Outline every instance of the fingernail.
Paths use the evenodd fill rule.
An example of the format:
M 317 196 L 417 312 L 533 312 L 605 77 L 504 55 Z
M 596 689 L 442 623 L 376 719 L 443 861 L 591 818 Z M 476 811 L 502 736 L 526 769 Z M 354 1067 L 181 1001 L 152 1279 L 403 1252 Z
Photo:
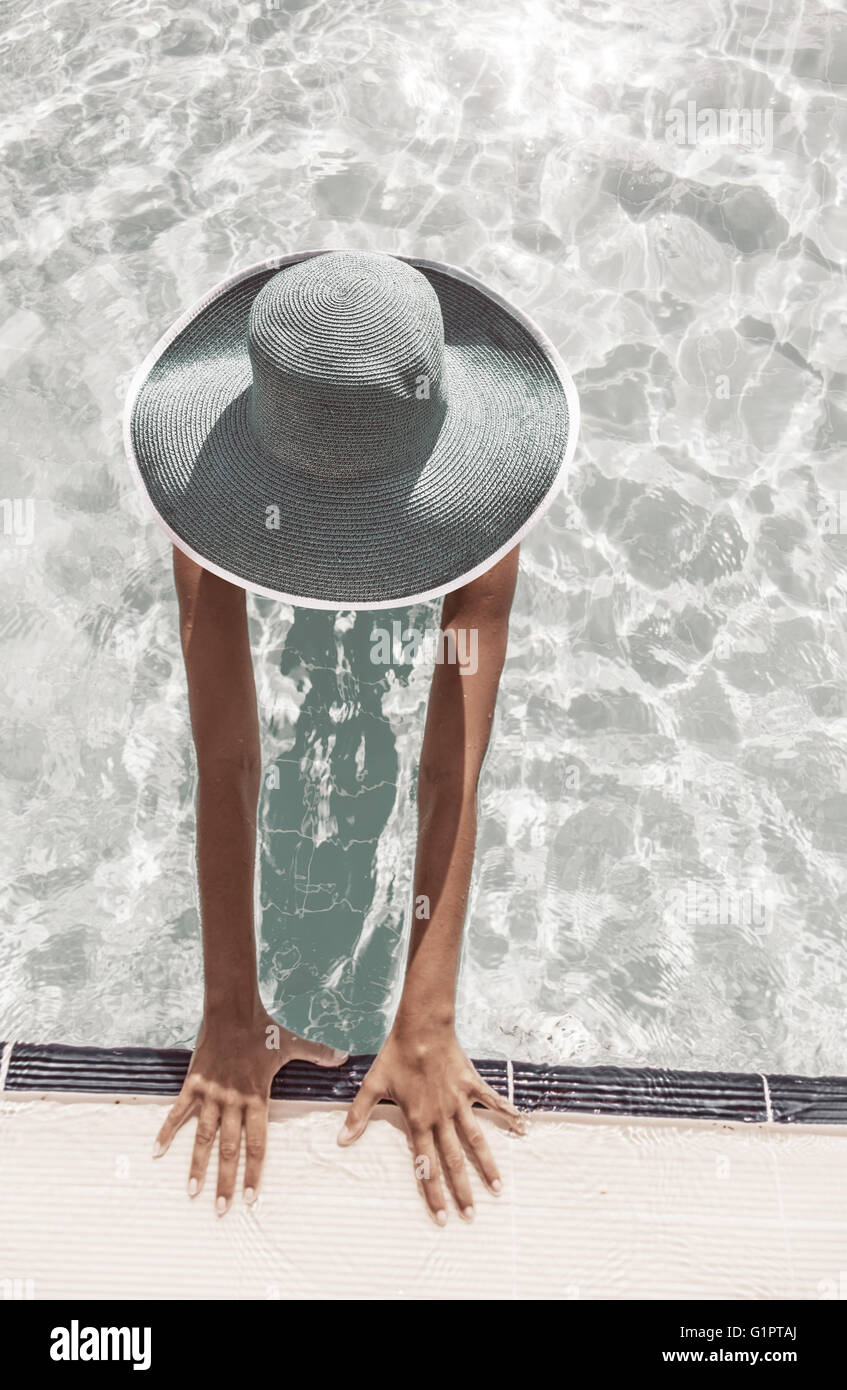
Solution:
M 337 1049 L 333 1049 L 333 1060 L 336 1065 L 341 1065 L 348 1059 L 349 1055 L 347 1051 Z
M 249 1187 L 244 1190 L 243 1198 L 245 1203 L 250 1204 L 254 1202 L 256 1194 L 254 1188 Z
M 199 1184 L 197 1178 L 191 1178 L 188 1185 L 188 1193 L 190 1197 L 195 1197 L 199 1189 Z
M 219 1216 L 224 1214 L 227 1209 L 227 1199 L 223 1195 L 217 1198 L 216 1209 Z
M 500 1179 L 494 1179 L 491 1184 L 491 1189 L 495 1194 L 499 1194 L 502 1190 L 502 1183 Z
M 337 1140 L 339 1144 L 345 1144 L 352 1138 L 353 1130 L 345 1124 L 339 1132 L 338 1135 Z
M 442 1209 L 436 1213 L 435 1217 L 437 1224 L 442 1227 L 446 1225 L 447 1219 L 447 1215 L 446 1211 Z
M 462 1214 L 464 1218 L 468 1221 L 473 1221 L 475 1213 L 473 1206 L 469 1206 L 464 1209 Z
M 160 1156 L 164 1153 L 164 1147 L 157 1139 L 152 1146 L 152 1157 L 156 1158 Z

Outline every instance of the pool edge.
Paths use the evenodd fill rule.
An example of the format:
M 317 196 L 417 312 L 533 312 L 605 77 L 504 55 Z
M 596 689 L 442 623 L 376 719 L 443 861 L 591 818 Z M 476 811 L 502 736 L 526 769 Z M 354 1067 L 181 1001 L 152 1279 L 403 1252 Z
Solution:
M 847 1124 L 847 1077 L 718 1072 L 606 1066 L 554 1066 L 517 1061 L 481 1059 L 474 1062 L 484 1079 L 501 1094 L 508 1095 L 521 1110 L 640 1117 L 705 1119 L 730 1122 L 822 1125 Z M 126 1047 L 102 1048 L 16 1042 L 0 1042 L 0 1090 L 11 1097 L 27 1093 L 68 1093 L 94 1095 L 168 1096 L 178 1094 L 192 1054 L 187 1050 Z M 373 1060 L 372 1055 L 357 1055 L 338 1068 L 320 1068 L 299 1060 L 291 1062 L 274 1078 L 270 1099 L 351 1103 Z

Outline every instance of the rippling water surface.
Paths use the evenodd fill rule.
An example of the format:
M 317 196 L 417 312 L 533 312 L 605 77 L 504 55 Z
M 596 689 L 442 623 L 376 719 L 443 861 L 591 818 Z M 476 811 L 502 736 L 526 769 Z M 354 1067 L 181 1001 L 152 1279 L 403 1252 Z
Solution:
M 481 790 L 479 851 L 460 991 L 461 1037 L 474 1054 L 776 1070 L 843 1071 L 847 814 L 847 494 L 844 258 L 847 19 L 820 3 L 481 3 L 97 4 L 3 5 L 4 126 L 2 487 L 7 506 L 0 538 L 2 706 L 0 741 L 4 926 L 0 1037 L 172 1045 L 194 1036 L 202 975 L 193 879 L 194 776 L 167 543 L 137 497 L 121 454 L 120 407 L 132 371 L 173 317 L 222 277 L 272 254 L 321 245 L 391 250 L 462 264 L 531 312 L 559 345 L 580 390 L 584 423 L 568 490 L 525 545 L 495 732 Z M 363 1051 L 379 1044 L 396 997 L 414 848 L 414 779 L 431 667 L 370 662 L 370 633 L 384 615 L 305 612 L 250 599 L 268 779 L 262 802 L 262 978 L 266 996 L 292 1026 Z M 673 132 L 672 112 L 757 111 L 758 128 Z M 383 617 L 429 627 L 438 613 L 428 606 Z

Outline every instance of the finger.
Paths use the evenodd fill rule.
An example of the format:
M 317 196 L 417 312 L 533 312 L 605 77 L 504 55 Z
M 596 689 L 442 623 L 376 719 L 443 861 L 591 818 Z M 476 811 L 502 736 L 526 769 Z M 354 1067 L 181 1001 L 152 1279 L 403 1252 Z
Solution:
M 476 1168 L 489 1188 L 497 1194 L 503 1189 L 500 1174 L 482 1130 L 474 1116 L 471 1105 L 465 1102 L 460 1105 L 456 1121 L 459 1137 Z
M 338 1135 L 338 1143 L 342 1146 L 346 1146 L 360 1137 L 366 1127 L 374 1107 L 384 1097 L 384 1090 L 369 1072 L 348 1112 L 344 1125 Z
M 196 1111 L 200 1103 L 199 1095 L 192 1089 L 184 1089 L 169 1112 L 160 1130 L 153 1147 L 153 1158 L 159 1157 L 167 1151 L 176 1133 L 182 1126 Z
M 415 1175 L 424 1199 L 431 1214 L 438 1225 L 443 1227 L 447 1221 L 447 1209 L 441 1180 L 440 1167 L 432 1132 L 428 1130 L 414 1131 L 409 1130 L 409 1137 L 412 1150 Z
M 349 1055 L 346 1051 L 332 1048 L 325 1044 L 309 1041 L 305 1039 L 297 1038 L 292 1047 L 289 1057 L 307 1061 L 320 1067 L 336 1067 L 342 1065 L 347 1059 Z
M 474 1204 L 466 1164 L 464 1151 L 457 1135 L 454 1125 L 450 1120 L 438 1126 L 436 1136 L 442 1171 L 462 1217 L 466 1220 L 472 1220 L 474 1215 Z
M 258 1191 L 266 1150 L 268 1119 L 268 1104 L 255 1102 L 248 1105 L 245 1118 L 245 1140 L 246 1156 L 244 1180 L 244 1200 L 249 1204 L 254 1201 Z
M 510 1102 L 477 1076 L 475 1084 L 471 1087 L 471 1095 L 484 1106 L 503 1118 L 512 1132 L 519 1134 L 526 1134 L 528 1127 L 526 1117 Z
M 206 1099 L 201 1105 L 195 1137 L 188 1187 L 190 1196 L 196 1196 L 202 1188 L 220 1118 L 220 1107 L 216 1102 Z
M 225 1106 L 222 1113 L 220 1127 L 218 1174 L 216 1201 L 216 1209 L 219 1215 L 223 1215 L 228 1210 L 234 1191 L 240 1150 L 243 1121 L 243 1105 L 230 1103 Z

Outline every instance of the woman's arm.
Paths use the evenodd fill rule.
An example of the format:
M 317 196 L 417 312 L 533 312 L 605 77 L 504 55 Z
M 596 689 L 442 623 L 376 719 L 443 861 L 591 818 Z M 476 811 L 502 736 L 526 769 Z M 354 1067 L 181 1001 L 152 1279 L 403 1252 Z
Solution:
M 462 1214 L 470 1220 L 474 1207 L 463 1154 L 467 1148 L 491 1190 L 499 1191 L 500 1177 L 471 1108 L 475 1100 L 507 1117 L 515 1130 L 524 1127 L 519 1112 L 482 1081 L 457 1042 L 454 1031 L 454 1000 L 461 941 L 475 848 L 477 783 L 488 742 L 507 642 L 509 615 L 518 572 L 518 548 L 481 577 L 446 597 L 442 611 L 441 630 L 455 634 L 458 655 L 477 649 L 476 671 L 447 660 L 435 666 L 418 776 L 419 823 L 414 895 L 428 917 L 414 917 L 404 987 L 393 1029 L 350 1111 L 339 1142 L 350 1143 L 363 1132 L 374 1104 L 389 1097 L 403 1109 L 419 1177 L 429 1206 L 440 1225 L 447 1219 L 440 1174 L 444 1175 Z
M 295 1056 L 323 1065 L 336 1065 L 347 1055 L 304 1040 L 277 1025 L 261 1004 L 258 983 L 254 914 L 256 822 L 261 766 L 258 718 L 244 591 L 205 570 L 174 548 L 174 570 L 198 775 L 197 816 L 197 858 L 204 959 L 204 1014 L 193 1058 L 180 1096 L 157 1138 L 153 1156 L 164 1153 L 179 1128 L 195 1113 L 198 1120 L 189 1179 L 190 1196 L 201 1190 L 216 1135 L 220 1131 L 217 1209 L 223 1215 L 233 1196 L 243 1133 L 246 1137 L 245 1200 L 252 1200 L 257 1190 L 265 1151 L 268 1099 L 273 1075 Z
M 261 770 L 259 730 L 253 669 L 248 636 L 245 591 L 204 570 L 175 548 L 174 572 L 179 604 L 181 642 L 187 675 L 190 718 L 197 759 L 197 861 L 205 971 L 205 1019 L 210 1022 L 216 1016 L 249 1021 L 260 1007 L 254 926 L 254 879 L 257 809 Z

